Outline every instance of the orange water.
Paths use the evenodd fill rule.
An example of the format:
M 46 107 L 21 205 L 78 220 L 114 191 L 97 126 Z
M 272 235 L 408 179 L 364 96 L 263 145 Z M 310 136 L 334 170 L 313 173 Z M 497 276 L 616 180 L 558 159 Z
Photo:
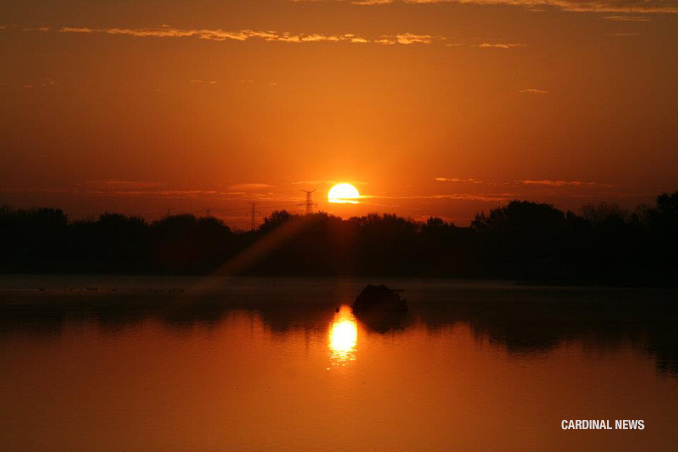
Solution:
M 516 354 L 478 330 L 472 322 L 452 322 L 435 328 L 420 319 L 403 328 L 379 332 L 368 328 L 344 306 L 337 312 L 330 307 L 303 325 L 273 326 L 255 311 L 231 310 L 213 321 L 173 324 L 150 317 L 110 324 L 100 320 L 68 320 L 52 332 L 19 327 L 0 335 L 0 449 L 8 451 L 232 451 L 285 450 L 387 451 L 500 450 L 674 450 L 678 445 L 678 379 L 672 374 L 658 372 L 654 357 L 626 341 L 615 345 L 578 338 L 563 341 L 548 349 Z M 565 419 L 644 419 L 646 428 L 641 431 L 565 431 L 560 428 Z

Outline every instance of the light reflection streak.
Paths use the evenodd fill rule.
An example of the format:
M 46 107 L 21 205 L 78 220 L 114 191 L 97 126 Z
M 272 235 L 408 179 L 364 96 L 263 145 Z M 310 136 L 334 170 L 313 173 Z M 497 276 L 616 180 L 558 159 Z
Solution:
M 347 362 L 355 360 L 355 355 L 358 333 L 356 320 L 348 306 L 342 306 L 330 325 L 329 336 L 329 343 L 330 355 L 334 365 L 341 365 L 345 366 Z

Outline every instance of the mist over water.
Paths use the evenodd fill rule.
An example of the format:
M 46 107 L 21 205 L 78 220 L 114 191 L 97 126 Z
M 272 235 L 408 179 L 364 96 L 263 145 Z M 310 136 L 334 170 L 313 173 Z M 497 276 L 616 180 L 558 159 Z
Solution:
M 356 318 L 348 307 L 368 280 L 323 280 L 243 278 L 83 277 L 3 277 L 0 282 L 0 444 L 8 451 L 290 450 L 668 450 L 678 442 L 678 350 L 675 292 L 666 290 L 594 289 L 529 287 L 495 283 L 395 280 L 374 281 L 404 290 L 411 311 L 406 315 L 377 319 Z M 561 430 L 563 419 L 643 419 L 646 427 L 643 431 Z

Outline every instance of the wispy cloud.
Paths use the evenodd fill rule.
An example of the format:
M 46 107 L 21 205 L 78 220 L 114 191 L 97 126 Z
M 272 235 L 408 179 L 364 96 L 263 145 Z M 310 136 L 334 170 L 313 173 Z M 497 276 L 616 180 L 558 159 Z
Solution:
M 550 91 L 537 89 L 533 88 L 529 88 L 519 91 L 520 93 L 529 94 L 550 94 Z
M 301 44 L 306 43 L 338 43 L 359 44 L 396 45 L 406 46 L 415 45 L 440 45 L 448 47 L 456 47 L 465 46 L 483 49 L 499 49 L 504 50 L 529 46 L 528 44 L 516 42 L 483 42 L 479 44 L 464 44 L 456 42 L 450 37 L 437 35 L 410 33 L 409 32 L 389 35 L 369 36 L 360 36 L 353 33 L 335 34 L 297 33 L 274 31 L 259 31 L 249 30 L 231 31 L 219 29 L 183 29 L 163 26 L 152 28 L 98 28 L 86 27 L 34 28 L 23 28 L 27 32 L 46 31 L 66 34 L 127 36 L 137 38 L 173 39 L 182 38 L 192 38 L 209 41 L 221 41 L 248 42 L 254 40 L 277 43 Z M 210 80 L 194 79 L 190 82 L 198 84 L 203 83 L 214 84 L 218 81 Z
M 473 46 L 476 47 L 486 49 L 504 49 L 504 50 L 508 49 L 526 47 L 529 45 L 522 43 L 489 43 L 485 42 L 487 43 L 483 43 Z
M 460 182 L 467 183 L 480 184 L 484 183 L 483 181 L 471 178 L 463 179 L 455 177 L 450 178 L 442 177 L 437 177 L 436 176 L 435 181 L 442 182 Z
M 594 182 L 576 181 L 552 180 L 523 180 L 519 181 L 524 185 L 529 185 L 546 186 L 553 187 L 576 186 L 593 186 L 602 185 Z
M 435 177 L 434 180 L 438 182 L 466 183 L 479 184 L 485 184 L 488 186 L 515 186 L 550 187 L 550 188 L 563 187 L 599 188 L 609 188 L 613 186 L 606 183 L 600 182 L 573 180 L 552 180 L 546 179 L 534 180 L 530 179 L 509 181 L 495 180 L 483 180 L 471 178 L 445 177 Z
M 442 3 L 488 5 L 507 5 L 523 7 L 540 12 L 545 6 L 566 11 L 586 12 L 633 13 L 669 13 L 673 14 L 678 13 L 678 0 L 343 0 L 352 4 L 369 6 L 380 5 L 386 5 L 395 3 L 418 4 L 433 4 Z M 296 1 L 319 1 L 317 0 L 292 0 Z
M 602 18 L 605 20 L 613 21 L 630 22 L 648 22 L 652 21 L 652 18 L 645 16 L 614 15 L 616 16 L 606 16 Z
M 188 189 L 163 189 L 159 188 L 160 184 L 156 185 L 152 183 L 125 181 L 95 181 L 81 184 L 75 187 L 0 187 L 0 193 L 27 193 L 68 194 L 76 196 L 130 197 L 167 198 L 174 198 L 178 199 L 191 198 L 196 198 L 204 196 L 214 196 L 220 194 L 217 190 Z
M 434 38 L 429 35 L 420 35 L 409 33 L 402 34 L 396 35 L 396 39 L 399 44 L 409 45 L 410 44 L 431 44 Z
M 88 195 L 101 195 L 127 197 L 152 197 L 165 198 L 186 199 L 197 198 L 205 196 L 211 196 L 219 194 L 219 192 L 212 190 L 109 190 L 92 190 L 81 193 Z
M 54 79 L 50 78 L 46 78 L 37 82 L 25 84 L 20 87 L 23 89 L 30 89 L 42 87 L 53 87 L 58 85 L 58 82 Z
M 81 27 L 63 27 L 55 29 L 45 28 L 46 29 L 25 28 L 24 31 L 53 31 L 59 33 L 84 34 L 98 34 L 128 36 L 138 38 L 194 38 L 212 41 L 231 41 L 244 42 L 252 40 L 262 40 L 268 42 L 274 42 L 298 44 L 303 43 L 334 43 L 400 45 L 425 44 L 443 43 L 447 45 L 459 45 L 449 43 L 450 37 L 410 33 L 375 36 L 360 36 L 354 33 L 334 34 L 308 33 L 298 33 L 275 31 L 270 30 L 266 31 L 245 30 L 233 31 L 218 29 L 184 29 L 165 26 L 152 28 L 103 28 Z M 524 44 L 499 44 L 508 48 L 516 46 L 524 46 Z M 208 83 L 208 81 L 195 80 L 196 83 Z
M 473 201 L 500 202 L 506 201 L 517 197 L 518 195 L 514 193 L 454 193 L 452 194 L 442 194 L 403 196 L 380 196 L 376 195 L 370 196 L 364 196 L 364 198 L 372 198 L 378 200 L 450 200 Z
M 133 190 L 144 189 L 160 187 L 162 184 L 157 182 L 143 181 L 117 180 L 99 180 L 95 181 L 89 181 L 79 184 L 87 189 L 107 190 L 122 190 L 120 189 Z
M 0 193 L 14 194 L 33 193 L 51 193 L 72 194 L 76 194 L 78 190 L 71 188 L 53 187 L 49 188 L 41 187 L 19 187 L 11 186 L 6 184 L 4 185 L 0 185 Z
M 262 183 L 241 183 L 237 184 L 233 184 L 228 187 L 228 190 L 235 191 L 253 191 L 262 190 L 271 187 L 271 185 Z
M 191 189 L 172 189 L 164 188 L 164 184 L 158 182 L 148 181 L 112 180 L 97 180 L 81 183 L 75 190 L 77 194 L 92 195 L 118 196 L 125 197 L 150 197 L 191 198 L 217 195 L 219 192 L 215 190 Z
M 431 199 L 458 200 L 496 202 L 502 202 L 512 198 L 516 197 L 516 195 L 511 193 L 489 194 L 475 194 L 463 193 L 461 194 L 443 194 L 433 195 L 428 198 Z
M 92 28 L 84 27 L 63 27 L 58 30 L 58 31 L 64 33 L 94 33 L 98 31 Z
M 523 190 L 531 188 L 547 188 L 554 189 L 561 188 L 580 189 L 588 191 L 595 189 L 610 188 L 614 186 L 607 183 L 601 182 L 574 180 L 527 179 L 523 180 L 485 180 L 470 178 L 444 177 L 437 177 L 433 179 L 438 182 L 476 184 L 479 189 L 481 184 L 486 187 L 495 187 L 499 186 L 510 187 L 516 187 L 512 189 L 515 194 L 522 190 L 518 187 L 523 187 Z
M 447 38 L 409 33 L 405 33 L 389 36 L 382 36 L 375 38 L 364 37 L 351 33 L 342 34 L 296 33 L 273 31 L 259 31 L 249 30 L 231 31 L 219 29 L 182 29 L 164 26 L 156 28 L 102 28 L 80 27 L 62 27 L 56 31 L 63 33 L 123 35 L 141 38 L 151 37 L 156 38 L 184 38 L 193 37 L 206 40 L 217 41 L 245 41 L 256 39 L 272 42 L 299 43 L 339 42 L 363 44 L 367 43 L 388 44 L 430 44 L 437 40 L 443 40 Z
M 354 0 L 350 2 L 353 4 L 360 5 L 381 5 L 393 3 L 393 0 Z M 291 0 L 294 1 L 316 1 L 314 0 Z
M 399 44 L 405 45 L 416 44 L 431 44 L 435 41 L 443 41 L 448 39 L 444 37 L 428 35 L 421 35 L 409 33 L 402 33 L 404 34 L 390 35 L 385 35 L 371 41 L 378 44 L 384 44 L 388 45 Z
M 214 80 L 204 80 L 196 79 L 192 79 L 191 78 L 190 83 L 195 84 L 209 84 L 214 85 L 212 84 L 217 84 L 218 82 Z

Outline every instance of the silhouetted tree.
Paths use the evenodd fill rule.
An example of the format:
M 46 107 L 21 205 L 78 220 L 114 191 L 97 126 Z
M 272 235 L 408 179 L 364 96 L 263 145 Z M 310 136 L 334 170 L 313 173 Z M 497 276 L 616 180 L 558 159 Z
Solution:
M 583 205 L 580 215 L 559 210 L 548 204 L 517 200 L 476 216 L 470 228 L 459 228 L 435 216 L 419 222 L 392 214 L 371 214 L 346 220 L 323 212 L 301 216 L 282 210 L 272 212 L 255 232 L 235 233 L 218 218 L 187 215 L 170 216 L 149 224 L 143 219 L 108 212 L 93 220 L 69 222 L 65 214 L 59 209 L 24 209 L 0 208 L 0 264 L 4 271 L 209 272 L 215 269 L 251 247 L 258 247 L 257 258 L 236 270 L 253 274 L 317 275 L 383 275 L 459 277 L 506 277 L 535 280 L 580 281 L 665 284 L 678 281 L 678 197 L 677 193 L 659 195 L 654 206 L 640 206 L 632 214 L 614 204 Z
M 6 206 L 0 209 L 0 247 L 2 248 L 5 260 L 16 260 L 26 262 L 32 266 L 44 261 L 48 262 L 54 260 L 64 252 L 67 229 L 67 217 L 61 209 L 46 208 L 22 209 L 14 210 Z
M 481 213 L 473 219 L 472 228 L 484 236 L 487 244 L 486 253 L 487 264 L 497 275 L 517 277 L 520 275 L 530 277 L 539 276 L 545 272 L 555 272 L 554 264 L 561 260 L 569 243 L 568 229 L 565 213 L 548 204 L 525 201 L 511 201 L 507 206 L 492 209 L 488 215 Z
M 269 216 L 264 218 L 263 224 L 259 227 L 260 232 L 265 233 L 269 232 L 297 216 L 290 214 L 288 211 L 284 210 L 279 211 L 275 209 Z
M 197 218 L 192 215 L 174 215 L 155 222 L 151 225 L 152 243 L 151 253 L 154 260 L 159 262 L 163 268 L 193 270 L 213 268 L 215 264 L 229 257 L 228 247 L 232 240 L 233 235 L 230 229 L 221 221 L 213 217 Z
M 667 270 L 669 273 L 667 277 L 674 278 L 678 278 L 678 191 L 670 194 L 664 193 L 658 196 L 655 202 L 655 206 L 645 212 L 648 238 L 647 245 L 651 250 L 651 254 L 650 259 L 661 263 L 661 267 Z
M 613 203 L 602 202 L 598 204 L 586 204 L 581 209 L 583 218 L 589 221 L 592 225 L 597 226 L 614 224 L 615 225 L 622 225 L 626 223 L 630 216 L 629 212 L 618 205 Z

